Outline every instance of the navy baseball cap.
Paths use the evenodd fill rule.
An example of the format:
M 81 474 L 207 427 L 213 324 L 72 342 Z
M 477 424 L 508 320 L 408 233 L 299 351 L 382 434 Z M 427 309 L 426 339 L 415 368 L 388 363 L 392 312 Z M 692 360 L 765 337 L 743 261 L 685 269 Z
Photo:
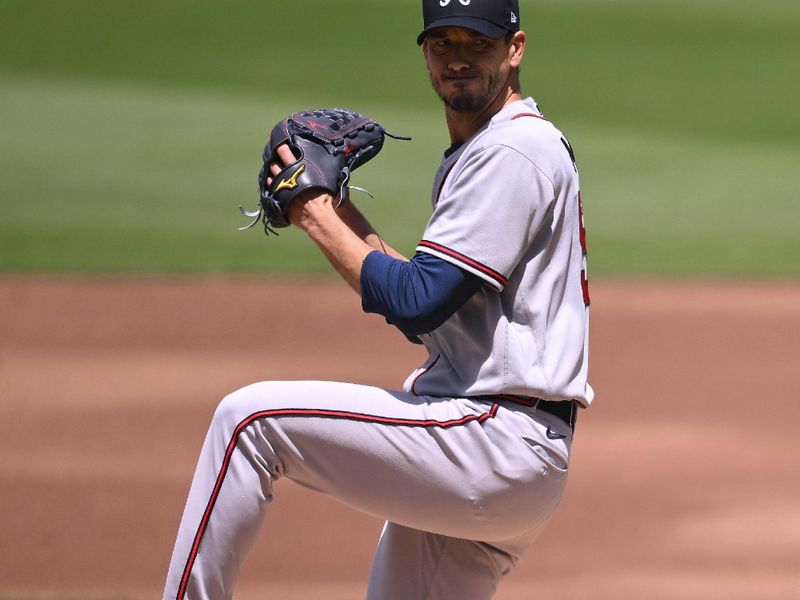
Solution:
M 424 29 L 417 38 L 417 44 L 421 45 L 426 36 L 432 29 L 451 26 L 468 28 L 493 39 L 497 39 L 509 33 L 519 31 L 519 25 L 520 17 L 518 0 L 422 0 Z

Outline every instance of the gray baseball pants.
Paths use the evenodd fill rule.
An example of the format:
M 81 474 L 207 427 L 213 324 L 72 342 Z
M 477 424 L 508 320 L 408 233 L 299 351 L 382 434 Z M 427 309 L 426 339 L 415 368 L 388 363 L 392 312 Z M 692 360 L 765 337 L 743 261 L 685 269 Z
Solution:
M 367 600 L 484 600 L 492 597 L 498 583 L 516 564 L 527 546 L 536 538 L 560 500 L 566 481 L 572 432 L 562 420 L 532 408 L 464 398 L 436 398 L 351 384 L 327 382 L 264 382 L 248 386 L 224 398 L 215 413 L 197 465 L 168 572 L 164 600 L 221 600 L 231 598 L 244 560 L 260 528 L 278 479 L 284 476 L 305 487 L 325 493 L 358 510 L 385 520 L 370 576 Z

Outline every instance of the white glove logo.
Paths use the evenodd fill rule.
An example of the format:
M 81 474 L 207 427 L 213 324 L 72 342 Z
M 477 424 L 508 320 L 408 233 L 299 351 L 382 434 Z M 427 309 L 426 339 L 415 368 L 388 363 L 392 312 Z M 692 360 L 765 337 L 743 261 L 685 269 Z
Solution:
M 449 4 L 451 0 L 440 0 L 439 4 L 440 4 L 441 7 L 445 7 Z M 471 0 L 459 0 L 460 4 L 464 6 L 466 6 L 470 5 Z

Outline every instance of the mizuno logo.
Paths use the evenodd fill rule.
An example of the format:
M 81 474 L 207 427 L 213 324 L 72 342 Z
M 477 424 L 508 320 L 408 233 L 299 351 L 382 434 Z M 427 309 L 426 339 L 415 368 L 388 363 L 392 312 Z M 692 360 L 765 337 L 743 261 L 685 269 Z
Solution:
M 305 165 L 301 165 L 292 175 L 291 177 L 283 179 L 277 186 L 275 189 L 276 193 L 284 189 L 293 190 L 298 186 L 297 178 L 305 169 Z

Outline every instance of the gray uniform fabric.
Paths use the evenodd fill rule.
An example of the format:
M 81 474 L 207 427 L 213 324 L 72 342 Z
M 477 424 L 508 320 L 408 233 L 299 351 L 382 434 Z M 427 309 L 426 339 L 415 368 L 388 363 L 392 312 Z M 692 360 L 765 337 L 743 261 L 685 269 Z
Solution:
M 585 407 L 591 403 L 594 393 L 588 383 L 588 312 L 581 283 L 586 269 L 582 245 L 578 174 L 563 134 L 543 117 L 531 98 L 508 105 L 442 163 L 433 186 L 433 213 L 417 250 L 435 255 L 483 278 L 488 284 L 438 329 L 420 337 L 431 355 L 425 365 L 410 376 L 404 389 L 422 394 L 441 395 L 460 394 L 469 396 L 504 393 L 553 400 L 576 399 Z
M 547 522 L 562 496 L 566 481 L 573 433 L 568 423 L 541 409 L 541 403 L 477 397 L 482 395 L 511 394 L 550 399 L 573 398 L 588 406 L 593 395 L 586 381 L 586 338 L 588 315 L 577 175 L 567 144 L 555 128 L 542 119 L 532 100 L 508 106 L 443 164 L 434 186 L 434 212 L 418 249 L 444 258 L 485 278 L 487 285 L 448 321 L 423 339 L 430 353 L 429 361 L 407 379 L 404 392 L 336 382 L 266 382 L 250 385 L 224 398 L 216 412 L 200 456 L 178 534 L 164 593 L 164 600 L 222 600 L 231 598 L 241 567 L 283 476 L 385 521 L 366 593 L 368 600 L 488 600 Z
M 432 398 L 340 382 L 259 382 L 227 396 L 216 411 L 198 463 L 179 530 L 163 599 L 218 600 L 231 598 L 244 561 L 282 477 L 331 496 L 360 511 L 387 520 L 370 577 L 367 600 L 484 600 L 491 598 L 500 579 L 512 569 L 553 513 L 565 487 L 572 433 L 566 423 L 535 408 L 459 398 Z

